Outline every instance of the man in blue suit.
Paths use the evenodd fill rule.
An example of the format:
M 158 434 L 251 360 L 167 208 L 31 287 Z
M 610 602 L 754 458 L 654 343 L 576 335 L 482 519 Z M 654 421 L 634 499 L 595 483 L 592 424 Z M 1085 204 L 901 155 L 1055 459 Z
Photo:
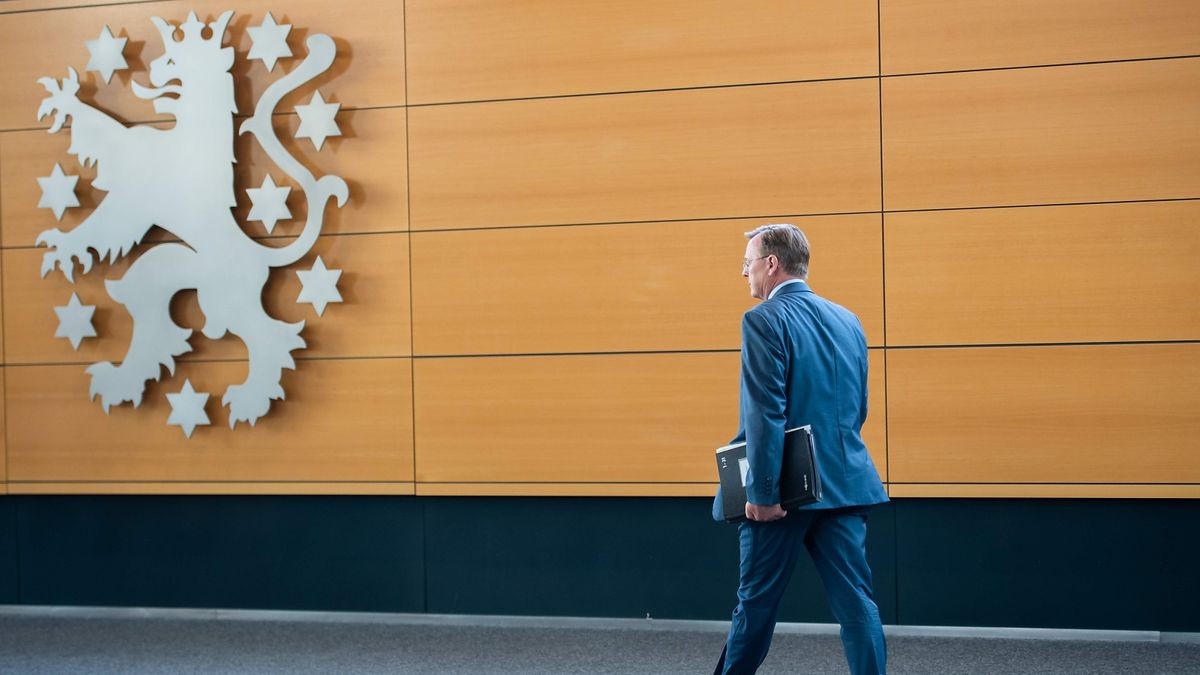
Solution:
M 867 414 L 867 350 L 863 328 L 854 313 L 815 294 L 807 285 L 809 245 L 805 235 L 791 224 L 771 224 L 750 231 L 741 273 L 749 279 L 750 295 L 763 301 L 745 313 L 742 320 L 740 430 L 733 442 L 746 441 L 749 466 L 746 488 L 745 522 L 739 523 L 740 565 L 738 603 L 716 673 L 754 673 L 767 655 L 776 622 L 778 606 L 803 546 L 811 556 L 823 582 L 832 612 L 841 626 L 841 637 L 852 674 L 886 673 L 886 646 L 866 556 L 866 507 L 889 501 L 860 433 Z M 811 424 L 823 490 L 823 500 L 786 512 L 780 506 L 779 480 L 785 428 Z M 714 502 L 714 518 L 722 520 L 720 493 Z

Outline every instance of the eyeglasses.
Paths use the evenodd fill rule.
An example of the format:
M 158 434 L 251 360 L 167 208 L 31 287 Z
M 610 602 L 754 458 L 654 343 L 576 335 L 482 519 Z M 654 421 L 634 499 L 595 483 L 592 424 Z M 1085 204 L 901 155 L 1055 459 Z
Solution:
M 769 253 L 768 255 L 762 256 L 755 258 L 746 258 L 743 260 L 742 271 L 743 273 L 747 272 L 750 266 L 754 261 L 762 259 L 772 257 Z

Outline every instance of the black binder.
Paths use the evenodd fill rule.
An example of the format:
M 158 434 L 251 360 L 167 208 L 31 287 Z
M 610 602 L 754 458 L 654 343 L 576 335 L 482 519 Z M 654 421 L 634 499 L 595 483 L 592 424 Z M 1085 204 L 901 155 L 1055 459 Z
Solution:
M 821 485 L 811 427 L 807 425 L 786 430 L 780 480 L 780 505 L 784 510 L 821 501 Z M 728 522 L 746 521 L 745 514 L 746 495 L 745 488 L 745 478 L 749 468 L 746 456 L 746 442 L 719 447 L 715 452 L 721 489 L 724 519 Z

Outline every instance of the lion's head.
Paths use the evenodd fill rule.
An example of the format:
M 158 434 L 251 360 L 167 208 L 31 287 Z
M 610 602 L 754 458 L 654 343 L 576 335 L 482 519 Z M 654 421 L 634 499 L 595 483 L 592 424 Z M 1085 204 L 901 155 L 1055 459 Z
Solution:
M 177 27 L 158 17 L 152 17 L 152 21 L 158 29 L 166 52 L 149 64 L 149 78 L 152 88 L 132 82 L 134 94 L 143 99 L 153 99 L 156 112 L 175 114 L 178 108 L 176 97 L 185 97 L 189 89 L 204 88 L 207 99 L 217 94 L 227 98 L 225 110 L 235 111 L 232 88 L 232 80 L 228 73 L 234 62 L 235 54 L 233 47 L 221 47 L 226 28 L 233 15 L 233 10 L 225 11 L 215 22 L 207 25 L 199 20 L 194 12 L 190 12 L 186 22 Z M 175 40 L 175 34 L 181 30 L 183 35 L 182 40 Z M 205 39 L 203 30 L 210 29 L 210 36 Z

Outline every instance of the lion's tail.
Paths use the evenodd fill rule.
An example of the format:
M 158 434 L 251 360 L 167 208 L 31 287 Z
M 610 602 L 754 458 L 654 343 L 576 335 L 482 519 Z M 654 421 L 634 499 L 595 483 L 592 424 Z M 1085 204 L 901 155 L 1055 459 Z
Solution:
M 274 267 L 289 265 L 307 254 L 315 243 L 322 229 L 326 204 L 331 197 L 336 198 L 338 207 L 343 206 L 349 197 L 348 185 L 339 176 L 329 175 L 316 180 L 311 172 L 285 149 L 275 133 L 272 123 L 272 115 L 282 98 L 329 68 L 336 54 L 335 44 L 328 35 L 314 34 L 306 40 L 308 54 L 302 63 L 288 74 L 276 81 L 261 95 L 253 115 L 242 124 L 239 133 L 252 133 L 267 154 L 290 178 L 300 185 L 306 196 L 308 209 L 307 220 L 299 238 L 287 246 L 276 248 L 267 247 L 269 264 Z

